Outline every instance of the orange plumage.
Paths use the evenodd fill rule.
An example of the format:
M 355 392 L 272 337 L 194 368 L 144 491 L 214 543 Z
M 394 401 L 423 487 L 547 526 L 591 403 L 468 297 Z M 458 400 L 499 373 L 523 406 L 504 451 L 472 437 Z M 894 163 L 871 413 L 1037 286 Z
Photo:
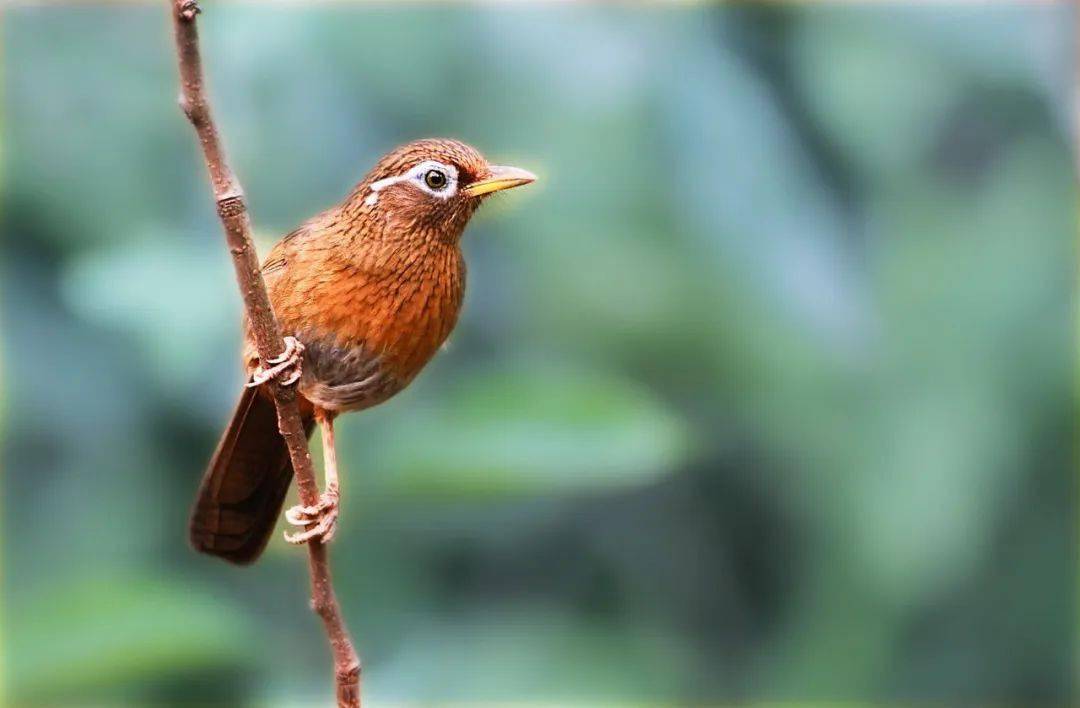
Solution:
M 531 182 L 534 176 L 522 170 L 490 165 L 475 149 L 453 140 L 421 140 L 401 147 L 386 155 L 340 204 L 310 220 L 277 243 L 264 261 L 263 272 L 273 308 L 284 332 L 304 345 L 298 385 L 310 435 L 314 418 L 324 425 L 324 446 L 332 443 L 332 421 L 339 412 L 376 406 L 407 386 L 440 348 L 456 324 L 464 295 L 465 267 L 458 242 L 471 215 L 489 193 Z M 205 474 L 191 521 L 191 538 L 197 549 L 241 563 L 253 561 L 261 552 L 275 524 L 293 473 L 269 398 L 248 388 Z M 260 362 L 248 327 L 243 360 L 250 376 L 257 373 Z M 300 510 L 297 517 L 312 524 L 323 511 Z M 327 468 L 328 484 L 336 495 L 336 469 Z M 336 496 L 331 505 L 336 519 Z

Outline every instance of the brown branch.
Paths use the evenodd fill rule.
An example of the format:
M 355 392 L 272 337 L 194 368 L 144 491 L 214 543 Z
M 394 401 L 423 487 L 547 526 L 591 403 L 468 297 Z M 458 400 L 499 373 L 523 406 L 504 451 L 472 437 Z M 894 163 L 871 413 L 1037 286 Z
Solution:
M 241 186 L 226 161 L 206 96 L 195 19 L 200 10 L 196 0 L 169 0 L 173 19 L 181 85 L 181 106 L 197 133 L 211 181 L 217 209 L 232 257 L 237 280 L 262 362 L 277 356 L 283 349 L 281 329 L 273 314 L 251 235 L 251 225 Z M 360 663 L 343 622 L 334 591 L 325 546 L 316 539 L 308 544 L 313 608 L 323 620 L 334 658 L 337 705 L 342 708 L 360 708 Z M 307 446 L 307 439 L 297 405 L 295 387 L 270 384 L 277 411 L 279 429 L 287 444 L 296 477 L 301 502 L 308 506 L 318 504 L 319 492 Z

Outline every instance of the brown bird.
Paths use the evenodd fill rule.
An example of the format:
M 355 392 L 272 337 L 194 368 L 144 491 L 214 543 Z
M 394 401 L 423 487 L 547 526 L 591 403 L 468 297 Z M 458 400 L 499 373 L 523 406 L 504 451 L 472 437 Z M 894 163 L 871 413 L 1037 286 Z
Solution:
M 283 238 L 272 249 L 261 267 L 273 309 L 286 336 L 284 354 L 261 369 L 250 326 L 245 322 L 244 366 L 251 378 L 202 479 L 190 521 L 190 539 L 196 549 L 241 564 L 253 562 L 265 548 L 280 513 L 293 473 L 286 445 L 278 430 L 274 403 L 260 385 L 277 376 L 283 384 L 298 384 L 300 404 L 309 437 L 317 421 L 322 429 L 326 487 L 317 506 L 291 508 L 285 513 L 289 523 L 310 529 L 285 537 L 289 542 L 330 541 L 336 530 L 339 494 L 333 424 L 339 412 L 375 407 L 405 388 L 435 354 L 455 326 L 463 298 L 466 270 L 458 242 L 472 214 L 489 194 L 535 181 L 535 175 L 518 168 L 490 165 L 473 147 L 450 139 L 426 139 L 404 145 L 387 154 L 338 206 L 325 211 Z

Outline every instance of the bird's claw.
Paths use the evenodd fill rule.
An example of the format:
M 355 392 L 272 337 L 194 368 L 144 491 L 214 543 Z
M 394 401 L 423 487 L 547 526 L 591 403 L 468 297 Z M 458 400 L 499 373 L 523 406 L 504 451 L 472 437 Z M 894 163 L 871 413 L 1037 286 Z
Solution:
M 299 505 L 292 507 L 285 512 L 286 521 L 291 524 L 303 527 L 310 527 L 303 531 L 293 534 L 285 532 L 285 540 L 289 543 L 297 545 L 316 539 L 325 544 L 329 543 L 333 538 L 336 532 L 339 506 L 339 494 L 336 488 L 330 487 L 325 493 L 321 494 L 318 503 L 312 506 Z
M 288 386 L 297 382 L 302 374 L 302 355 L 305 348 L 295 337 L 287 336 L 283 339 L 285 348 L 281 354 L 267 361 L 269 368 L 264 369 L 261 364 L 255 369 L 250 382 L 245 385 L 248 387 L 257 387 L 276 377 L 282 377 L 278 384 L 282 386 Z

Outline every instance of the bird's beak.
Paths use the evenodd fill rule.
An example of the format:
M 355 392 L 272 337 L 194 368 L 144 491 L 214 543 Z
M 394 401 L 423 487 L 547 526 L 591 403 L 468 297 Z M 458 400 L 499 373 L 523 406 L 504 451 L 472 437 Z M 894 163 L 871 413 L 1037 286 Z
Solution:
M 468 185 L 461 191 L 468 196 L 475 197 L 528 184 L 536 180 L 536 175 L 524 169 L 508 166 L 501 166 L 491 165 L 489 169 L 489 175 L 485 178 Z

